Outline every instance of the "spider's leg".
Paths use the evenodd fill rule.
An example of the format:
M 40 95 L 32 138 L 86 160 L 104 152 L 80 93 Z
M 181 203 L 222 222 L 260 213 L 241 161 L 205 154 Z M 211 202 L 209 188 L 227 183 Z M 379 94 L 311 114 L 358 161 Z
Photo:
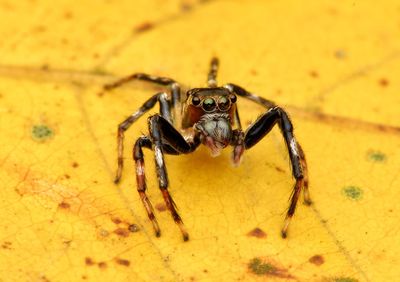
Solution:
M 170 88 L 171 98 L 171 106 L 173 110 L 174 118 L 173 122 L 176 126 L 179 122 L 178 118 L 180 114 L 181 88 L 179 84 L 174 80 L 170 78 L 164 77 L 155 76 L 143 73 L 135 73 L 128 76 L 122 78 L 112 83 L 107 84 L 103 86 L 103 90 L 106 91 L 112 90 L 134 80 L 140 80 L 163 86 L 166 86 Z
M 167 207 L 170 211 L 175 222 L 179 227 L 182 233 L 184 241 L 188 241 L 189 236 L 178 213 L 177 214 L 176 206 L 171 196 L 168 191 L 168 177 L 165 165 L 163 153 L 165 149 L 165 144 L 167 144 L 177 152 L 184 154 L 194 151 L 200 143 L 198 136 L 195 136 L 193 141 L 189 142 L 184 139 L 184 138 L 166 119 L 159 115 L 155 115 L 149 118 L 149 129 L 154 147 L 156 169 L 159 182 L 159 187 L 161 191 Z
M 244 140 L 245 148 L 249 149 L 261 140 L 273 127 L 277 122 L 281 131 L 288 149 L 292 168 L 292 173 L 296 180 L 291 197 L 290 205 L 288 209 L 284 224 L 281 233 L 283 238 L 286 238 L 288 228 L 290 221 L 294 214 L 297 202 L 302 189 L 304 188 L 305 203 L 310 204 L 311 202 L 308 191 L 308 184 L 307 169 L 305 157 L 301 147 L 294 137 L 292 124 L 286 112 L 281 107 L 275 107 L 270 109 L 260 117 L 246 130 Z
M 133 153 L 133 157 L 135 161 L 136 167 L 136 171 L 137 189 L 143 204 L 147 212 L 148 216 L 152 223 L 156 236 L 159 237 L 160 235 L 160 229 L 157 221 L 154 214 L 154 210 L 152 205 L 146 194 L 146 188 L 147 188 L 146 184 L 144 164 L 144 157 L 143 153 L 142 148 L 143 147 L 151 148 L 152 144 L 151 140 L 147 136 L 143 136 L 138 138 L 134 146 Z
M 249 92 L 243 88 L 237 85 L 229 83 L 223 86 L 224 87 L 235 93 L 240 96 L 246 98 L 259 104 L 267 108 L 267 109 L 275 107 L 276 105 L 275 103 L 262 97 L 256 95 Z
M 224 85 L 224 87 L 235 93 L 240 96 L 244 97 L 252 101 L 269 109 L 276 107 L 277 105 L 273 102 L 264 98 L 251 93 L 239 86 L 231 83 Z M 299 153 L 303 156 L 302 161 L 303 170 L 304 178 L 304 190 L 303 188 L 304 202 L 305 204 L 310 205 L 311 203 L 308 186 L 308 181 L 307 166 L 303 151 L 299 143 L 298 145 L 299 149 Z
M 152 143 L 151 139 L 147 136 L 143 136 L 139 137 L 135 143 L 133 150 L 133 159 L 135 160 L 136 170 L 137 189 L 143 204 L 147 212 L 148 216 L 152 223 L 156 236 L 159 237 L 160 235 L 160 229 L 157 221 L 154 214 L 154 210 L 152 205 L 149 199 L 146 194 L 146 188 L 147 188 L 145 176 L 145 169 L 144 156 L 142 148 L 152 149 Z M 177 155 L 180 153 L 168 144 L 163 144 L 163 151 L 168 154 Z
M 276 106 L 273 102 L 253 94 L 247 91 L 241 87 L 234 84 L 230 83 L 223 86 L 233 93 L 235 93 L 240 96 L 246 98 L 259 104 L 269 109 Z M 240 165 L 241 157 L 244 151 L 243 140 L 243 133 L 241 130 L 242 126 L 241 125 L 237 106 L 236 105 L 235 117 L 235 121 L 238 125 L 239 129 L 233 141 L 234 145 L 233 154 L 233 162 L 234 166 Z
M 217 87 L 217 80 L 216 78 L 218 70 L 219 62 L 218 58 L 214 57 L 215 58 L 212 58 L 210 65 L 210 70 L 208 74 L 208 79 L 207 81 L 208 87 Z
M 145 113 L 153 107 L 156 103 L 158 101 L 160 105 L 160 112 L 167 120 L 171 121 L 170 107 L 169 102 L 167 99 L 167 94 L 163 92 L 154 95 L 149 99 L 135 112 L 121 123 L 119 124 L 118 129 L 117 141 L 118 145 L 118 167 L 116 175 L 114 182 L 118 183 L 121 177 L 123 166 L 123 146 L 124 132 L 139 118 Z
M 103 89 L 107 91 L 117 88 L 121 86 L 134 80 L 141 80 L 151 82 L 160 85 L 168 86 L 174 83 L 176 83 L 176 81 L 170 78 L 164 77 L 160 77 L 147 74 L 143 73 L 135 73 L 130 75 L 129 75 L 118 80 L 112 83 L 107 84 L 103 86 Z

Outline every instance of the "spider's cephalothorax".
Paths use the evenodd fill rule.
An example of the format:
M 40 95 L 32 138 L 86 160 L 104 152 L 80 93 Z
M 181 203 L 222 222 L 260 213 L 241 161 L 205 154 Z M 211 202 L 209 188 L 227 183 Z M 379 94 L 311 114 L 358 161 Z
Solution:
M 183 129 L 193 127 L 196 132 L 198 132 L 201 142 L 210 148 L 212 155 L 215 156 L 219 154 L 221 149 L 223 149 L 231 143 L 233 135 L 232 128 L 234 125 L 234 116 L 236 108 L 236 96 L 227 89 L 222 87 L 216 88 L 198 88 L 192 89 L 187 92 L 187 97 L 183 111 L 184 112 L 182 126 Z
M 168 179 L 163 154 L 187 154 L 192 152 L 201 144 L 206 145 L 214 156 L 219 154 L 221 150 L 229 145 L 233 146 L 232 160 L 235 165 L 239 164 L 244 151 L 258 143 L 272 128 L 276 123 L 279 127 L 286 142 L 292 168 L 292 173 L 296 181 L 284 224 L 281 233 L 282 237 L 286 237 L 289 224 L 294 214 L 297 202 L 303 189 L 305 204 L 311 204 L 308 188 L 307 166 L 303 150 L 294 137 L 292 124 L 286 112 L 272 102 L 248 92 L 240 86 L 233 84 L 226 84 L 221 87 L 217 86 L 216 76 L 218 68 L 218 61 L 215 57 L 211 62 L 211 67 L 208 77 L 208 87 L 190 89 L 185 96 L 181 94 L 181 89 L 178 83 L 170 78 L 153 76 L 141 73 L 136 73 L 111 84 L 105 85 L 103 90 L 109 90 L 136 79 L 150 82 L 168 87 L 170 91 L 158 93 L 149 98 L 141 107 L 118 126 L 118 168 L 115 183 L 120 181 L 123 164 L 123 143 L 124 133 L 137 119 L 154 106 L 158 102 L 160 106 L 160 113 L 149 117 L 148 121 L 149 135 L 138 137 L 133 150 L 133 154 L 136 165 L 137 188 L 142 201 L 155 230 L 156 236 L 160 236 L 160 229 L 154 214 L 152 206 L 146 194 L 143 147 L 154 150 L 156 169 L 160 188 L 167 207 L 170 211 L 173 218 L 180 228 L 185 241 L 190 238 L 177 211 L 172 198 L 168 191 Z M 266 112 L 262 115 L 244 131 L 242 129 L 236 104 L 238 95 L 253 101 L 267 108 Z M 183 136 L 183 131 L 191 136 Z M 179 125 L 177 120 L 183 120 Z

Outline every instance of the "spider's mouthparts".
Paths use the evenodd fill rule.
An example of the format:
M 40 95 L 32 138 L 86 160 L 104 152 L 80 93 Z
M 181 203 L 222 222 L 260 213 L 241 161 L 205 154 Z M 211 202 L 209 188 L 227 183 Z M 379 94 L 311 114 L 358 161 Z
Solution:
M 197 125 L 197 128 L 201 131 L 203 144 L 207 146 L 210 150 L 212 156 L 218 156 L 223 148 L 224 148 L 230 144 L 232 136 L 232 129 L 230 123 L 226 118 L 218 117 L 217 118 L 213 117 L 208 119 L 203 120 L 200 124 Z
M 202 124 L 203 129 L 206 134 L 206 136 L 210 136 L 216 142 L 224 144 L 226 147 L 230 142 L 230 141 L 232 133 L 232 129 L 228 119 L 223 118 L 219 118 L 217 119 L 205 120 Z
M 225 145 L 215 140 L 209 136 L 208 135 L 205 139 L 205 145 L 210 149 L 211 155 L 212 157 L 216 157 L 220 155 L 221 151 L 225 146 Z

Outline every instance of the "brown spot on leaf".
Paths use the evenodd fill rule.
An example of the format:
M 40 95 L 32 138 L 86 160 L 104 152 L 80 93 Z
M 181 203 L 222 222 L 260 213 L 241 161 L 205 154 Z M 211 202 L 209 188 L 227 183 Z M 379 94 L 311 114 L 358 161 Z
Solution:
M 257 70 L 253 69 L 251 69 L 250 72 L 251 75 L 255 76 L 259 75 L 258 74 Z
M 139 33 L 150 30 L 151 29 L 154 27 L 154 24 L 150 22 L 145 22 L 135 27 L 135 32 Z
M 133 233 L 138 232 L 140 229 L 138 225 L 136 224 L 130 224 L 128 228 L 129 231 Z
M 332 15 L 333 16 L 339 15 L 338 14 L 338 10 L 336 8 L 330 7 L 328 8 L 327 9 L 328 14 Z
M 95 263 L 90 257 L 86 257 L 85 259 L 85 263 L 86 265 L 91 266 L 95 264 Z
M 119 224 L 123 221 L 122 220 L 116 217 L 111 218 L 111 219 L 115 224 Z
M 110 234 L 109 233 L 108 231 L 104 229 L 100 229 L 100 232 L 99 232 L 102 237 L 106 237 Z
M 255 228 L 248 233 L 247 234 L 248 236 L 252 236 L 258 238 L 266 238 L 267 236 L 267 234 L 261 229 L 257 227 Z
M 389 85 L 389 81 L 385 78 L 383 78 L 379 80 L 379 82 L 380 86 L 385 87 L 387 87 Z
M 66 202 L 60 202 L 58 206 L 63 209 L 67 209 L 70 208 L 70 204 Z
M 66 11 L 64 14 L 64 18 L 67 19 L 72 19 L 73 17 L 73 13 L 70 11 Z
M 130 261 L 125 259 L 118 258 L 114 259 L 116 260 L 116 263 L 124 266 L 128 266 L 130 265 Z
M 309 262 L 318 266 L 322 265 L 325 262 L 323 256 L 319 255 L 315 255 L 309 258 Z
M 319 74 L 315 71 L 311 71 L 310 70 L 309 75 L 314 78 L 318 78 L 319 76 Z
M 181 6 L 181 10 L 184 12 L 190 11 L 193 7 L 192 6 L 190 3 L 182 3 Z
M 79 164 L 77 162 L 73 162 L 72 165 L 73 168 L 75 168 L 79 167 Z
M 159 203 L 155 205 L 155 207 L 158 211 L 162 212 L 167 210 L 167 208 L 165 204 L 166 203 Z
M 46 26 L 40 25 L 37 26 L 33 28 L 33 31 L 36 32 L 41 33 L 46 31 L 47 30 Z
M 99 268 L 103 269 L 107 268 L 107 266 L 106 262 L 99 262 L 98 265 Z
M 285 170 L 277 166 L 275 166 L 276 171 L 280 172 L 285 173 Z
M 64 176 L 66 179 L 70 179 L 70 175 L 66 174 Z
M 5 249 L 11 250 L 11 247 L 12 243 L 8 241 L 6 241 L 2 244 L 2 248 Z
M 62 243 L 66 245 L 66 247 L 70 247 L 72 240 L 71 240 L 62 241 L 64 242 Z
M 339 50 L 336 50 L 334 54 L 335 58 L 340 59 L 345 59 L 347 56 L 346 51 L 342 49 L 337 49 Z
M 114 233 L 122 237 L 128 237 L 129 235 L 129 230 L 124 228 L 119 228 L 115 230 L 114 229 Z
M 46 276 L 42 275 L 43 276 L 40 276 L 41 281 L 46 282 L 50 282 L 50 281 Z
M 41 67 L 41 70 L 46 71 L 48 71 L 50 68 L 49 64 L 45 64 L 41 65 L 40 69 Z
M 280 278 L 291 279 L 295 279 L 295 277 L 288 273 L 288 270 L 280 266 L 275 262 L 270 259 L 253 258 L 248 264 L 248 268 L 250 272 L 259 276 L 271 276 Z

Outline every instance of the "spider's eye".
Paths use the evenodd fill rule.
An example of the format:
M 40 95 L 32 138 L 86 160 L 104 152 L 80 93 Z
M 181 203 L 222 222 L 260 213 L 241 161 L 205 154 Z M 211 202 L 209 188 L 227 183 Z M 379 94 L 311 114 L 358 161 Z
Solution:
M 193 97 L 192 98 L 192 104 L 195 106 L 199 105 L 201 101 L 199 97 L 195 96 Z
M 238 100 L 237 99 L 236 95 L 232 94 L 233 95 L 229 95 L 231 96 L 229 97 L 232 103 L 234 103 Z
M 228 109 L 229 109 L 230 105 L 230 100 L 225 96 L 223 96 L 218 99 L 218 108 L 223 111 L 224 111 Z
M 216 106 L 216 103 L 214 99 L 212 98 L 206 98 L 203 102 L 203 109 L 208 112 L 214 110 Z

